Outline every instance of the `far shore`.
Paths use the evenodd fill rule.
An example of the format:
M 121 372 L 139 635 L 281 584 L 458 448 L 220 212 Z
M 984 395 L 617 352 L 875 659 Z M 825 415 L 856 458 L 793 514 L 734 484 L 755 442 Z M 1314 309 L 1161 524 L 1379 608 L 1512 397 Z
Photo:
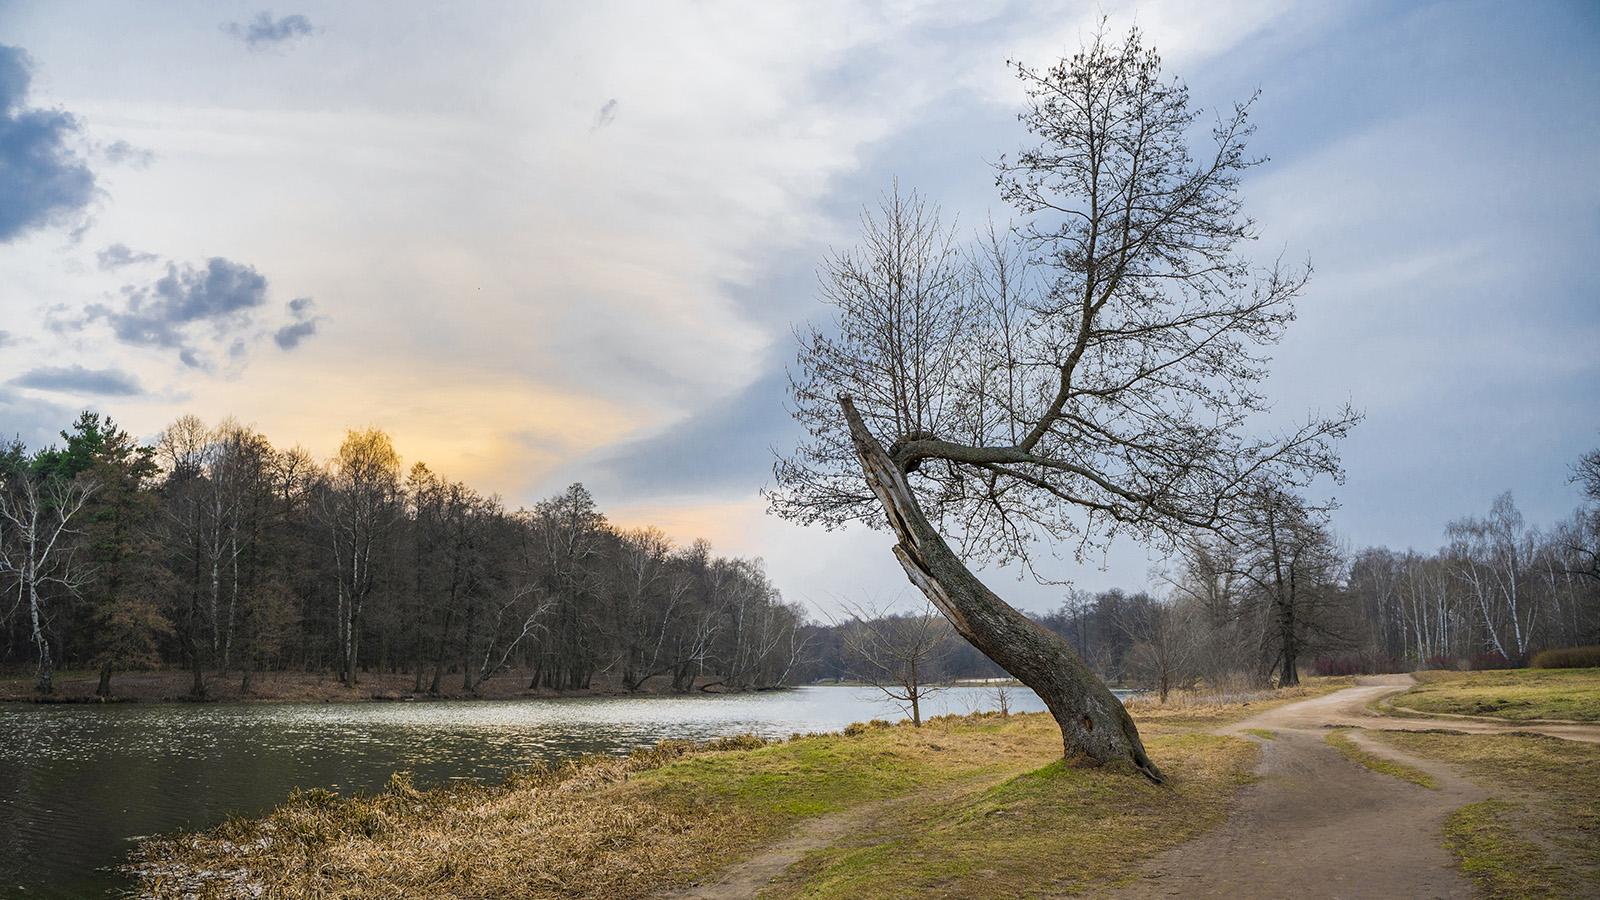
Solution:
M 185 671 L 130 672 L 113 674 L 109 698 L 98 697 L 99 672 L 73 670 L 55 674 L 52 693 L 38 693 L 36 676 L 22 673 L 0 677 L 0 703 L 80 704 L 85 703 L 271 702 L 308 703 L 341 702 L 390 702 L 454 700 L 489 700 L 605 696 L 674 695 L 669 677 L 650 678 L 636 691 L 628 691 L 619 680 L 596 675 L 589 688 L 561 691 L 545 688 L 529 689 L 532 672 L 511 671 L 498 676 L 469 691 L 462 687 L 460 673 L 446 674 L 439 693 L 428 692 L 432 677 L 425 678 L 423 689 L 417 691 L 414 673 L 363 673 L 354 686 L 346 687 L 333 672 L 251 672 L 247 691 L 242 673 L 207 674 L 205 697 L 192 696 L 193 675 Z M 695 690 L 679 696 L 726 692 L 717 677 L 702 677 L 696 681 Z

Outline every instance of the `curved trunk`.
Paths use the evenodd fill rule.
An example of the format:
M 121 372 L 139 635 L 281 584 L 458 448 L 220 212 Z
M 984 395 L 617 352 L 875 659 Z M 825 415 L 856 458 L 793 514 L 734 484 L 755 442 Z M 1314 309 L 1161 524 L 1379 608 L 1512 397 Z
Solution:
M 1125 763 L 1159 784 L 1166 780 L 1146 754 L 1133 721 L 1119 701 L 1063 639 L 1029 619 L 992 592 L 976 578 L 926 519 L 900 470 L 867 429 L 848 395 L 839 397 L 866 480 L 882 504 L 899 542 L 893 550 L 910 579 L 969 642 L 1040 696 L 1061 728 L 1066 756 L 1101 763 Z

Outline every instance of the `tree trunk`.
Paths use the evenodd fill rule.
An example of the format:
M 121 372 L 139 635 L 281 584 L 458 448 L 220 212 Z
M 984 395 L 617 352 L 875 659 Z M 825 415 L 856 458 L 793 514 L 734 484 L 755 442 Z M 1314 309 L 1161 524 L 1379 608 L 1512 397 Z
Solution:
M 867 429 L 848 395 L 839 397 L 866 480 L 882 504 L 898 540 L 893 550 L 910 579 L 970 643 L 1040 696 L 1062 730 L 1065 756 L 1098 763 L 1126 763 L 1158 784 L 1166 780 L 1146 754 L 1133 721 L 1120 702 L 1060 637 L 1029 620 L 983 585 L 956 556 L 924 516 L 901 471 Z
M 111 660 L 107 659 L 102 664 L 99 675 L 99 680 L 95 694 L 102 700 L 110 699 L 111 692 L 111 682 L 113 667 Z

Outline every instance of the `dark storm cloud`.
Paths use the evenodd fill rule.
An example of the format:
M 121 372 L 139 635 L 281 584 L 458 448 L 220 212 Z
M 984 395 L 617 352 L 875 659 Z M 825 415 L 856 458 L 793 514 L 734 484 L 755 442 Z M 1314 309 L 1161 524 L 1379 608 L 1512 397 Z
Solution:
M 274 335 L 274 342 L 284 351 L 294 350 L 305 339 L 316 333 L 317 325 L 324 317 L 315 315 L 315 304 L 311 297 L 301 297 L 286 303 L 286 309 L 295 321 L 280 328 Z
M 95 193 L 95 178 L 85 163 L 66 143 L 80 132 L 77 119 L 63 110 L 30 109 L 25 106 L 31 79 L 31 61 L 22 48 L 0 45 L 0 242 L 7 242 L 30 230 L 68 221 L 87 207 Z
M 155 254 L 144 252 L 135 252 L 125 245 L 119 243 L 107 247 L 97 253 L 96 257 L 99 268 L 103 271 L 119 268 L 123 266 L 153 261 L 158 258 Z
M 48 391 L 113 396 L 133 396 L 142 394 L 144 390 L 138 379 L 132 374 L 116 369 L 90 370 L 75 364 L 69 367 L 39 367 L 9 380 L 7 385 Z
M 226 23 L 222 27 L 225 32 L 243 41 L 252 50 L 266 49 L 314 32 L 312 24 L 306 16 L 297 14 L 285 16 L 275 20 L 270 12 L 264 11 L 257 14 L 254 20 L 247 24 L 234 22 Z

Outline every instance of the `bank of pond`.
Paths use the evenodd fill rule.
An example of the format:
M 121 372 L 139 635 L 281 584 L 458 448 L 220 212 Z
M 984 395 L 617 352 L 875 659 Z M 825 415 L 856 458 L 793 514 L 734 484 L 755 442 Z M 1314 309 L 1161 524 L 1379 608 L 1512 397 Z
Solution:
M 464 781 L 499 782 L 511 771 L 595 754 L 621 756 L 664 740 L 705 741 L 744 733 L 775 740 L 799 733 L 840 731 L 855 721 L 902 719 L 904 713 L 870 687 L 815 686 L 755 694 L 574 698 L 396 703 L 0 704 L 0 898 L 97 898 L 129 885 L 112 870 L 124 860 L 136 837 L 217 826 L 231 815 L 255 816 L 280 805 L 297 789 L 322 789 L 344 795 L 382 790 L 395 772 L 408 772 L 418 786 Z M 997 709 L 1001 698 L 995 688 L 972 686 L 942 690 L 923 706 L 925 716 Z M 1030 690 L 1010 686 L 1004 700 L 1013 712 L 1041 711 L 1044 706 Z

